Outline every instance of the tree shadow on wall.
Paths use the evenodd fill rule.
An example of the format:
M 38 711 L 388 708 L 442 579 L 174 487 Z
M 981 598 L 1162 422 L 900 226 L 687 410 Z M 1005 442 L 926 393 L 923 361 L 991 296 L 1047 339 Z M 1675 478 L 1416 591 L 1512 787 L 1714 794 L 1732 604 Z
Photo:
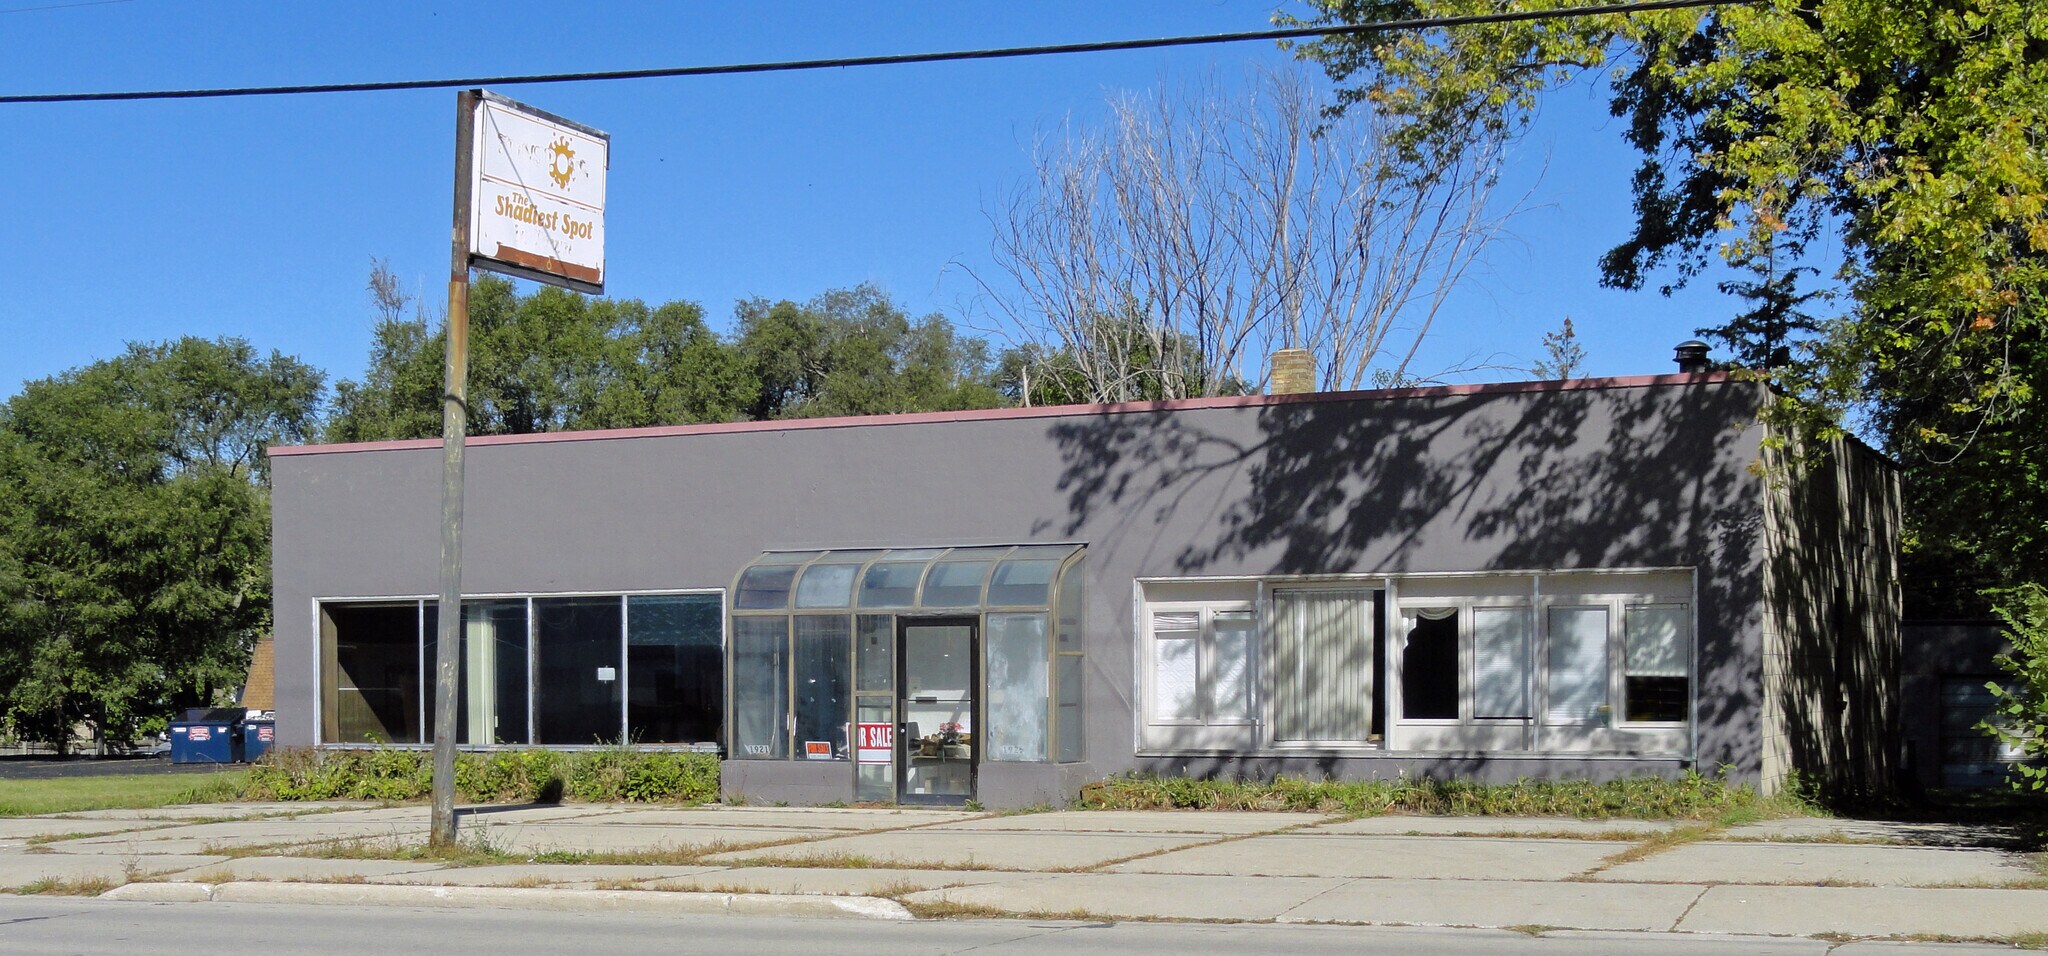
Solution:
M 1288 401 L 1251 407 L 1139 412 L 1062 420 L 1050 429 L 1064 461 L 1058 486 L 1067 512 L 1036 530 L 1091 541 L 1091 550 L 1146 575 L 1302 574 L 1629 568 L 1699 568 L 1702 761 L 1754 753 L 1760 672 L 1754 639 L 1759 609 L 1762 482 L 1750 466 L 1758 457 L 1758 388 L 1735 384 L 1672 388 L 1574 388 L 1548 383 L 1455 392 L 1421 390 L 1365 399 Z

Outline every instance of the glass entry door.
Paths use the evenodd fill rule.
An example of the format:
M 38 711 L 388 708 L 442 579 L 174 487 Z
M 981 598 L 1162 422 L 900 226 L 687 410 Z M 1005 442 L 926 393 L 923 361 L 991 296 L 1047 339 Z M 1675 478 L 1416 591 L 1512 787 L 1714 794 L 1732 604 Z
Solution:
M 973 798 L 978 753 L 982 736 L 976 724 L 977 650 L 977 620 L 973 618 L 902 620 L 899 626 L 897 699 L 899 720 L 897 755 L 898 803 L 960 805 Z

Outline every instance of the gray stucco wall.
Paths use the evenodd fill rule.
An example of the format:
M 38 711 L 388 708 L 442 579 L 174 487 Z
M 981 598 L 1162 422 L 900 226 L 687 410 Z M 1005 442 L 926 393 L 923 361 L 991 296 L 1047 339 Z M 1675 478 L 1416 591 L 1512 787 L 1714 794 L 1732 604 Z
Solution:
M 721 587 L 763 549 L 1086 542 L 1088 663 L 1086 765 L 984 768 L 990 805 L 1021 802 L 1134 767 L 1132 582 L 1146 576 L 1698 567 L 1701 766 L 1759 772 L 1761 485 L 1751 469 L 1760 442 L 1758 385 L 1675 377 L 1625 387 L 1540 386 L 1477 390 L 1427 390 L 1229 407 L 912 423 L 504 444 L 473 443 L 469 451 L 465 593 L 548 592 Z M 436 591 L 440 456 L 437 445 L 274 456 L 275 589 L 280 743 L 311 744 L 316 724 L 314 601 L 325 598 L 431 594 Z M 845 765 L 728 763 L 728 784 L 840 799 L 852 792 Z M 1595 761 L 1556 772 L 1626 773 L 1628 764 Z M 1346 763 L 1338 775 L 1380 772 Z

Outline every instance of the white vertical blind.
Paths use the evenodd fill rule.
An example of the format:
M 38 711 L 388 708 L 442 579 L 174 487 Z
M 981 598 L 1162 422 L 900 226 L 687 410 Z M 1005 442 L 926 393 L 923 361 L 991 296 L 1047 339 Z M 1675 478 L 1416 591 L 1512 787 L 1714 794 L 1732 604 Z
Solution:
M 1161 611 L 1153 615 L 1152 720 L 1191 720 L 1200 717 L 1198 697 L 1200 617 L 1199 611 Z
M 1607 703 L 1608 675 L 1607 655 L 1608 611 L 1606 607 L 1551 607 L 1548 615 L 1549 633 L 1547 661 L 1548 695 L 1546 718 L 1555 721 L 1589 720 L 1598 716 L 1599 708 Z
M 1532 629 L 1531 612 L 1525 608 L 1475 608 L 1473 612 L 1474 632 L 1474 717 L 1479 719 L 1524 718 L 1530 716 L 1528 697 L 1528 646 Z
M 1276 740 L 1364 742 L 1370 734 L 1371 666 L 1374 638 L 1371 592 L 1352 590 L 1275 590 L 1275 665 L 1273 674 Z
M 1210 682 L 1211 720 L 1247 721 L 1251 715 L 1251 660 L 1253 652 L 1253 616 L 1249 610 L 1215 611 L 1212 616 L 1213 643 Z
M 1626 640 L 1625 673 L 1630 676 L 1669 677 L 1685 677 L 1688 671 L 1686 659 L 1686 606 L 1672 605 L 1634 605 L 1626 609 Z
M 1154 720 L 1191 720 L 1199 717 L 1197 686 L 1199 641 L 1191 636 L 1186 638 L 1171 639 L 1161 638 L 1155 642 L 1154 699 Z

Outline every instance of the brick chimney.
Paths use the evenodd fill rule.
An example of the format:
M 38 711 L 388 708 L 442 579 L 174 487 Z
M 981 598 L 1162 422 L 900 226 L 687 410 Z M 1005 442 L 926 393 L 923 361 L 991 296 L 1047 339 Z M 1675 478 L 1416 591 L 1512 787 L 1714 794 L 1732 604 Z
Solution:
M 1271 370 L 1268 393 L 1274 395 L 1308 393 L 1316 391 L 1316 372 L 1313 354 L 1307 349 L 1289 348 L 1275 351 L 1271 358 Z

